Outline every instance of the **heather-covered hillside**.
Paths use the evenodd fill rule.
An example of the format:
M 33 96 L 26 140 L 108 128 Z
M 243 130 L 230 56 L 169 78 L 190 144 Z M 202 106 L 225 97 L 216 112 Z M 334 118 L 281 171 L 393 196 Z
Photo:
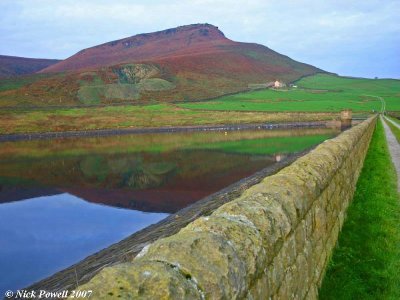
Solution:
M 194 24 L 147 34 L 142 34 L 93 47 L 81 51 L 67 59 L 40 71 L 44 76 L 16 89 L 3 89 L 0 82 L 0 102 L 2 106 L 90 105 L 124 103 L 145 103 L 198 100 L 215 97 L 248 89 L 249 85 L 277 80 L 288 82 L 294 81 L 302 77 L 324 71 L 312 66 L 295 61 L 264 46 L 256 44 L 235 42 L 227 38 L 217 27 L 207 24 Z

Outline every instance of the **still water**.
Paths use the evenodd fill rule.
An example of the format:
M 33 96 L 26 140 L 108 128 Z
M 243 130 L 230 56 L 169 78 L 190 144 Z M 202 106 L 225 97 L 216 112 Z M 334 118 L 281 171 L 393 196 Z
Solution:
M 0 292 L 22 288 L 48 276 L 112 244 L 186 206 L 274 163 L 286 155 L 301 151 L 337 134 L 339 130 L 323 128 L 318 129 L 266 130 L 221 131 L 127 135 L 119 136 L 6 142 L 0 144 Z

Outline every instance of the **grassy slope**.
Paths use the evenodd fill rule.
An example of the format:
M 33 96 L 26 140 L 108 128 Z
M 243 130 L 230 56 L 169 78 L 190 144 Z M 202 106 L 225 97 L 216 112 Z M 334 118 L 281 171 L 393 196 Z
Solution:
M 16 89 L 20 88 L 21 87 L 32 83 L 44 78 L 48 77 L 50 75 L 42 74 L 34 74 L 32 75 L 26 76 L 22 76 L 7 78 L 1 78 L 0 83 L 0 92 Z
M 222 97 L 213 101 L 181 104 L 181 107 L 194 109 L 217 110 L 263 111 L 339 111 L 345 108 L 349 108 L 355 111 L 369 111 L 381 109 L 381 101 L 371 96 L 382 96 L 385 100 L 387 105 L 386 110 L 400 110 L 400 80 L 384 79 L 380 80 L 348 78 L 322 74 L 317 75 L 306 77 L 297 82 L 298 88 L 285 91 L 265 90 L 255 91 Z
M 395 171 L 390 159 L 382 124 L 379 122 L 373 136 L 361 174 L 357 184 L 357 189 L 352 203 L 348 210 L 346 220 L 320 291 L 320 299 L 400 299 L 400 207 L 399 196 L 397 192 Z

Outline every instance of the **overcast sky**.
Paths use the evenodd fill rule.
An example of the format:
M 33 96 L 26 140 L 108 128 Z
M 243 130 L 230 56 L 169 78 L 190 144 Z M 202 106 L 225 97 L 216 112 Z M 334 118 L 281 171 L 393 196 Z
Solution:
M 208 23 L 218 26 L 228 38 L 238 41 L 260 43 L 294 59 L 314 65 L 328 71 L 350 76 L 400 78 L 400 0 L 253 0 L 239 1 L 217 0 L 172 0 L 168 1 L 152 0 L 141 1 L 79 0 L 0 0 L 0 54 L 29 57 L 65 59 L 83 48 L 141 33 L 150 32 L 193 23 Z

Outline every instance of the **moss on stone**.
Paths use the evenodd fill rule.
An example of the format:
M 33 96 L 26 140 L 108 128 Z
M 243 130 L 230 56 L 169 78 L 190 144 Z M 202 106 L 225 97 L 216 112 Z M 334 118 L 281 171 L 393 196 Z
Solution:
M 136 298 L 145 299 L 203 299 L 203 293 L 197 288 L 195 283 L 188 279 L 178 270 L 165 263 L 154 261 L 144 261 L 140 262 L 119 264 L 115 266 L 105 268 L 88 283 L 79 287 L 80 290 L 92 290 L 94 299 L 138 299 Z

